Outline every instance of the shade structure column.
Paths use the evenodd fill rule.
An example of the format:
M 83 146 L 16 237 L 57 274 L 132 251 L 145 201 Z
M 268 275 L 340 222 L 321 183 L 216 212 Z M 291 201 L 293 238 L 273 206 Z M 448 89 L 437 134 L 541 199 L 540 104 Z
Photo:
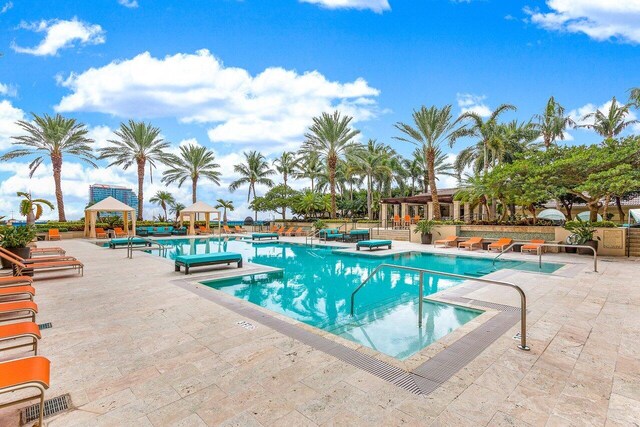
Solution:
M 381 203 L 380 218 L 381 223 L 383 227 L 386 227 L 387 219 L 387 213 L 388 205 L 385 203 Z
M 207 234 L 210 234 L 210 215 L 207 211 L 205 214 L 205 229 L 207 232 Z
M 96 238 L 96 221 L 97 213 L 92 211 L 91 213 L 90 211 L 90 237 L 92 238 Z
M 126 212 L 122 212 L 123 218 L 123 228 L 127 235 L 129 235 L 129 230 L 128 217 L 128 213 Z
M 471 220 L 471 204 L 469 203 L 464 203 L 464 208 L 463 206 L 464 212 L 464 221 L 466 222 L 470 222 Z
M 455 201 L 454 199 L 453 204 L 453 220 L 456 221 L 460 219 L 460 205 L 461 205 L 460 201 Z
M 136 212 L 134 211 L 135 212 L 131 212 L 132 231 L 132 235 L 135 236 L 136 234 Z
M 195 235 L 194 216 L 194 214 L 190 213 L 189 216 L 189 223 L 190 221 L 189 230 L 189 234 L 191 235 Z
M 428 209 L 427 215 L 427 219 L 429 220 L 433 220 L 434 214 L 434 209 L 433 202 L 428 202 L 427 205 L 427 211 Z

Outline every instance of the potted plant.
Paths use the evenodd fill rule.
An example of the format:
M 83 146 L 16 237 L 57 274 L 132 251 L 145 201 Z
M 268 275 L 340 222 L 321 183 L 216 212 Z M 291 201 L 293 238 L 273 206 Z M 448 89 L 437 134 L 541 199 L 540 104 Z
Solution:
M 413 233 L 421 233 L 421 240 L 422 244 L 431 244 L 432 240 L 432 229 L 435 225 L 435 222 L 432 220 L 422 220 L 417 223 Z
M 567 242 L 573 245 L 583 245 L 590 246 L 596 250 L 598 247 L 598 241 L 593 239 L 596 228 L 589 222 L 578 220 L 576 221 L 569 221 L 566 223 L 564 228 L 572 232 L 572 235 L 568 237 Z M 565 251 L 571 253 L 576 253 L 576 249 L 579 254 L 591 255 L 593 251 L 583 248 L 565 248 Z
M 23 258 L 30 258 L 30 248 L 26 246 L 36 237 L 36 231 L 34 227 L 28 226 L 12 227 L 14 226 L 4 226 L 0 228 L 0 246 L 17 255 Z M 11 264 L 3 258 L 2 263 L 3 268 L 10 268 Z

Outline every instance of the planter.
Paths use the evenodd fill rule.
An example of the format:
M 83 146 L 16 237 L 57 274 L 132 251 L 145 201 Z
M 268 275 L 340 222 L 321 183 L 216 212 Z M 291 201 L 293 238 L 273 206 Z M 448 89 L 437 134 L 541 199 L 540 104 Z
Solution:
M 421 243 L 424 244 L 431 244 L 432 242 L 432 234 L 430 233 L 428 234 L 421 234 Z
M 566 253 L 568 253 L 575 254 L 578 248 L 572 247 L 565 247 L 564 249 Z
M 577 253 L 583 255 L 593 255 L 593 253 L 591 250 L 584 248 L 577 248 Z M 598 241 L 594 240 L 590 240 L 586 242 L 585 241 L 584 245 L 589 246 L 597 250 L 598 246 Z
M 6 248 L 6 250 L 15 254 L 22 258 L 26 259 L 30 257 L 30 248 L 28 247 L 23 247 L 21 248 Z M 11 268 L 12 264 L 8 261 L 3 258 L 2 259 L 2 268 Z

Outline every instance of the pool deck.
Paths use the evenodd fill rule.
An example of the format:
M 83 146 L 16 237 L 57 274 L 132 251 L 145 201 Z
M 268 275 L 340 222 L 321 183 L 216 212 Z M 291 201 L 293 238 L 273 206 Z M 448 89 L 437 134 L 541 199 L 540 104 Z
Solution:
M 45 426 L 192 426 L 419 425 L 560 425 L 637 425 L 640 414 L 640 260 L 601 258 L 598 273 L 593 272 L 590 256 L 545 254 L 542 261 L 568 263 L 552 275 L 502 270 L 489 276 L 520 285 L 527 293 L 530 353 L 518 350 L 513 337 L 520 327 L 512 325 L 472 360 L 427 395 L 417 395 L 384 380 L 307 343 L 276 330 L 259 321 L 270 314 L 252 304 L 234 299 L 233 306 L 215 301 L 223 293 L 198 285 L 196 281 L 269 270 L 248 262 L 243 269 L 219 267 L 187 276 L 173 271 L 172 261 L 136 252 L 132 261 L 126 258 L 125 249 L 109 250 L 78 239 L 41 244 L 62 247 L 85 263 L 84 278 L 62 273 L 37 274 L 35 284 L 39 308 L 38 323 L 51 322 L 54 327 L 42 331 L 40 353 L 52 361 L 51 387 L 47 393 L 48 399 L 69 392 L 74 409 L 46 420 Z M 455 298 L 512 306 L 520 304 L 516 292 L 471 280 L 435 297 L 440 299 Z M 487 325 L 474 320 L 421 352 L 421 364 L 455 348 L 458 339 Z M 470 252 L 394 241 L 394 250 L 366 251 L 367 256 L 415 250 L 476 256 L 496 256 L 478 251 Z M 18 425 L 18 406 L 0 410 L 0 427 Z M 271 316 L 322 337 L 327 334 L 278 315 Z M 351 348 L 384 362 L 389 359 L 371 350 L 359 349 L 353 342 Z M 534 255 L 508 254 L 507 259 L 538 260 Z M 282 241 L 304 242 L 304 238 L 286 238 Z M 211 292 L 215 299 L 201 293 Z

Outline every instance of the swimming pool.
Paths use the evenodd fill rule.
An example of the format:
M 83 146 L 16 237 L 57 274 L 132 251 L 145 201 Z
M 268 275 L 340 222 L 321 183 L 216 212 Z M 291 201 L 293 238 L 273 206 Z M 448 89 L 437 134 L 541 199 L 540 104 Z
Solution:
M 340 253 L 338 248 L 274 242 L 254 243 L 238 240 L 222 241 L 215 239 L 168 239 L 159 241 L 168 247 L 166 256 L 173 259 L 176 255 L 224 251 L 241 253 L 246 261 L 282 269 L 272 273 L 243 276 L 203 283 L 226 293 L 369 347 L 398 359 L 405 359 L 481 314 L 481 312 L 457 306 L 425 301 L 422 328 L 417 327 L 418 305 L 418 275 L 404 270 L 383 269 L 357 294 L 354 318 L 349 315 L 351 293 L 380 263 L 387 263 L 474 276 L 480 276 L 499 269 L 509 268 L 538 271 L 537 263 L 503 260 L 498 260 L 495 270 L 490 259 L 471 257 L 429 254 L 417 252 L 384 256 L 372 256 Z M 424 293 L 427 296 L 459 284 L 459 280 L 435 276 L 425 276 Z M 561 264 L 543 264 L 543 272 L 553 272 Z

